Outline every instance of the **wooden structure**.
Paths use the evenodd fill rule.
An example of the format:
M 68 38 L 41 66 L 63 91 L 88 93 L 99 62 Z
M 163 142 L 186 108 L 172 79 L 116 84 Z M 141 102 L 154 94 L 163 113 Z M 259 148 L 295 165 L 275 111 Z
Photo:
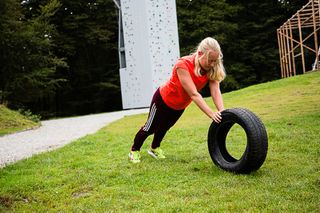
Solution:
M 320 26 L 320 7 L 319 0 L 309 0 L 309 2 L 299 10 L 279 28 L 277 30 L 281 70 L 281 74 L 282 78 L 293 76 L 297 74 L 297 69 L 300 70 L 300 67 L 297 67 L 297 62 L 296 58 L 301 56 L 301 61 L 298 62 L 302 67 L 303 75 L 306 71 L 311 70 L 320 69 L 319 55 L 320 51 L 319 47 L 318 38 Z M 306 57 L 310 63 L 311 59 L 312 59 L 313 64 L 307 64 Z

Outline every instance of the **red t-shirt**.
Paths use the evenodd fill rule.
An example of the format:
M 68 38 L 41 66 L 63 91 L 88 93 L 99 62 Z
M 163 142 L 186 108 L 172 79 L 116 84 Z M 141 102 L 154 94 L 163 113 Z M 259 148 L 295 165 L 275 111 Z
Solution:
M 162 98 L 166 105 L 173 109 L 177 110 L 181 110 L 186 108 L 190 104 L 192 100 L 182 86 L 178 77 L 177 72 L 177 68 L 180 68 L 190 73 L 190 75 L 198 91 L 199 91 L 207 84 L 208 80 L 207 75 L 201 76 L 197 76 L 194 72 L 195 60 L 196 54 L 183 57 L 178 60 L 173 69 L 171 77 L 165 84 L 160 87 L 160 93 Z

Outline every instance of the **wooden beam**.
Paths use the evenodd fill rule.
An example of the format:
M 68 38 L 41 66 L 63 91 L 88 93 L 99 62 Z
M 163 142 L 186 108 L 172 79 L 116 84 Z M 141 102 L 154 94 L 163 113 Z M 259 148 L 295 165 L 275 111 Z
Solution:
M 277 29 L 277 35 L 278 45 L 279 53 L 280 65 L 281 73 L 281 77 L 284 78 L 284 73 L 282 72 L 284 72 L 283 68 L 282 59 L 282 55 L 281 42 L 280 35 L 281 37 L 280 31 L 281 30 Z
M 289 36 L 286 37 L 286 46 L 287 50 L 286 48 L 287 57 L 288 61 L 287 59 L 289 74 L 289 76 L 292 76 L 292 69 L 291 64 L 292 64 L 291 60 L 290 51 L 290 43 Z M 290 29 L 286 28 L 286 33 L 287 35 L 289 34 L 288 30 Z
M 318 68 L 318 41 L 316 22 L 316 14 L 317 14 L 315 10 L 314 0 L 313 2 L 312 0 L 312 5 L 313 11 L 312 9 L 313 17 L 313 22 L 314 36 L 314 40 L 315 48 L 316 58 L 315 62 L 316 64 L 316 68 Z
M 294 77 L 296 74 L 295 59 L 294 54 L 293 41 L 293 37 L 291 25 L 290 24 L 290 29 L 289 27 L 290 33 L 290 39 L 291 37 L 290 42 L 290 50 L 291 54 L 292 68 L 293 73 Z
M 303 73 L 305 73 L 305 65 L 304 54 L 303 43 L 302 32 L 300 18 L 299 14 L 298 13 L 299 27 L 299 33 L 300 43 L 301 53 L 302 63 Z

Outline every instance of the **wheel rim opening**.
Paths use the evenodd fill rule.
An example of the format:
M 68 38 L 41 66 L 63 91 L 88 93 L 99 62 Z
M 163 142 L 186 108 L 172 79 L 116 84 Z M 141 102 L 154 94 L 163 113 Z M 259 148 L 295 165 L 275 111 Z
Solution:
M 247 138 L 245 130 L 238 124 L 236 122 L 231 128 L 228 133 L 226 139 L 226 149 L 230 156 L 231 156 L 237 160 L 240 160 L 243 155 L 245 152 L 247 145 Z

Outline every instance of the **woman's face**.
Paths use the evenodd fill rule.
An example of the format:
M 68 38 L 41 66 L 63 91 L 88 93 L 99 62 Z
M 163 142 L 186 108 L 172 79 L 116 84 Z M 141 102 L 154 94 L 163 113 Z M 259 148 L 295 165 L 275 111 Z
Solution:
M 204 54 L 201 52 L 198 53 L 200 57 L 199 58 L 199 62 L 202 68 L 208 71 L 213 67 L 219 57 L 219 53 L 216 51 L 209 50 L 207 54 Z

